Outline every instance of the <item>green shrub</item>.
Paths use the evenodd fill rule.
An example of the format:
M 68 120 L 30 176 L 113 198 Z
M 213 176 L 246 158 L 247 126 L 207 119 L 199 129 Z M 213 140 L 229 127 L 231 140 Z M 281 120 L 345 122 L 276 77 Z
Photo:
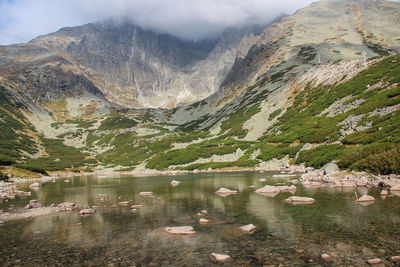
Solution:
M 310 166 L 318 169 L 322 167 L 326 164 L 340 157 L 344 152 L 346 148 L 344 146 L 336 144 L 330 145 L 325 145 L 314 148 L 309 150 L 301 151 L 295 163 L 298 164 L 305 163 L 306 166 Z
M 48 175 L 46 171 L 46 170 L 39 166 L 30 165 L 26 164 L 13 164 L 12 166 L 17 168 L 22 169 L 28 170 L 33 172 L 42 174 L 47 175 Z

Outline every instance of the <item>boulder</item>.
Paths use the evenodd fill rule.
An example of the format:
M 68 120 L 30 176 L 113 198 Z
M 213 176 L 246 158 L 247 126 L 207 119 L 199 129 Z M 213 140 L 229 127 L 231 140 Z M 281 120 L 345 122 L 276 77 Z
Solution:
M 262 182 L 266 182 L 266 179 L 264 178 L 260 178 L 259 181 Z
M 316 201 L 312 198 L 306 197 L 294 196 L 293 196 L 289 197 L 289 198 L 285 200 L 285 202 L 290 203 L 312 203 Z
M 375 201 L 375 198 L 371 196 L 367 195 L 363 195 L 363 196 L 357 199 L 356 201 L 359 202 L 371 202 Z
M 294 185 L 291 185 L 288 189 L 288 191 L 296 191 L 297 189 L 298 188 Z
M 202 218 L 200 218 L 199 222 L 200 224 L 204 224 L 209 223 L 209 220 Z
M 213 262 L 221 264 L 222 263 L 230 262 L 232 259 L 229 255 L 213 253 L 212 252 L 209 256 L 210 258 Z
M 380 194 L 382 196 L 387 196 L 388 194 L 389 193 L 385 190 L 382 190 Z
M 131 208 L 134 209 L 138 209 L 142 207 L 142 205 L 139 205 L 135 204 L 137 205 L 132 205 Z
M 56 206 L 62 211 L 72 211 L 74 209 L 75 205 L 75 203 L 63 202 L 65 203 L 61 203 Z
M 284 185 L 282 186 L 276 186 L 279 190 L 279 191 L 283 192 L 281 191 L 288 191 L 289 187 L 289 186 Z
M 239 227 L 240 230 L 246 233 L 252 234 L 257 228 L 257 227 L 252 224 L 250 224 L 243 226 Z
M 80 215 L 87 215 L 94 214 L 96 211 L 94 209 L 88 208 L 86 209 L 80 210 Z
M 256 190 L 255 192 L 258 193 L 278 193 L 280 192 L 279 188 L 275 187 L 276 186 L 265 185 L 265 186 L 261 188 Z
M 171 185 L 175 187 L 176 186 L 178 186 L 181 182 L 182 181 L 178 181 L 174 180 L 170 182 Z
M 202 210 L 201 213 L 202 214 L 206 215 L 208 212 L 207 210 Z
M 333 163 L 330 163 L 326 164 L 326 165 L 322 167 L 322 169 L 325 175 L 339 172 L 339 168 L 338 165 L 337 165 Z
M 153 192 L 140 192 L 139 195 L 142 196 L 153 196 Z
M 197 233 L 192 226 L 180 226 L 178 227 L 168 227 L 164 228 L 164 231 L 170 234 L 177 235 L 192 235 Z
M 236 190 L 232 190 L 225 188 L 221 187 L 218 191 L 215 192 L 216 194 L 223 195 L 237 194 L 237 191 Z

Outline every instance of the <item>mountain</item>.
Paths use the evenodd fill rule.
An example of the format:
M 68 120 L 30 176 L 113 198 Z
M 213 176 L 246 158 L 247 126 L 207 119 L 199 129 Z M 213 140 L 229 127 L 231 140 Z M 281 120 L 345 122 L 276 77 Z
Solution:
M 117 170 L 240 168 L 275 168 L 297 163 L 319 168 L 332 161 L 338 163 L 340 167 L 386 174 L 400 171 L 400 87 L 400 29 L 399 24 L 400 4 L 395 2 L 362 0 L 321 0 L 261 30 L 257 27 L 245 27 L 241 29 L 227 29 L 218 40 L 189 41 L 145 30 L 130 24 L 98 23 L 63 29 L 58 32 L 34 39 L 30 43 L 0 48 L 1 131 L 5 134 L 0 139 L 0 158 L 4 164 L 32 170 L 57 170 L 68 169 L 76 171 Z

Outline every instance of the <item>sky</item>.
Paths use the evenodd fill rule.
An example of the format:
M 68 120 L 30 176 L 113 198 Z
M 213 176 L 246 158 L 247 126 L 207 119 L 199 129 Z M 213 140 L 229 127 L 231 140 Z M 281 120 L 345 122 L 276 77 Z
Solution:
M 63 27 L 80 25 L 110 19 L 120 21 L 125 18 L 146 29 L 169 33 L 183 38 L 197 40 L 217 35 L 225 28 L 231 26 L 239 26 L 249 22 L 263 24 L 268 23 L 281 14 L 291 14 L 300 8 L 307 6 L 316 0 L 177 0 L 0 0 L 0 45 L 26 42 L 37 36 L 53 32 Z

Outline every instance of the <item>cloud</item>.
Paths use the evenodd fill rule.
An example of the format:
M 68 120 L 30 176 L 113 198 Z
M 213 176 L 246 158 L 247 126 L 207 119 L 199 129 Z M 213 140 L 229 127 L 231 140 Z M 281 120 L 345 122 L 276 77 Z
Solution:
M 267 23 L 283 13 L 290 14 L 300 8 L 307 6 L 315 0 L 191 0 L 91 0 L 0 0 L 0 44 L 7 44 L 25 42 L 39 35 L 50 33 L 66 26 L 74 26 L 109 19 L 119 20 L 123 18 L 127 18 L 142 27 L 172 34 L 185 38 L 194 39 L 199 39 L 218 34 L 225 28 L 231 26 L 239 26 L 247 22 L 260 23 Z

